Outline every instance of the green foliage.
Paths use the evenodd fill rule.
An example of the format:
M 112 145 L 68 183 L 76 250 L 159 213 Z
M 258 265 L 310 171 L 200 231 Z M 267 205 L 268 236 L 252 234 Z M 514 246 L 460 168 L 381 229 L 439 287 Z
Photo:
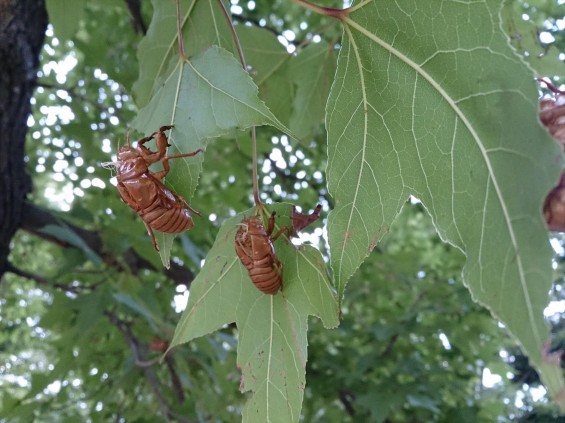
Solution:
M 66 40 L 73 36 L 77 30 L 80 23 L 84 15 L 86 0 L 47 0 L 46 5 L 50 21 L 54 28 L 57 37 L 62 40 Z
M 540 39 L 540 33 L 538 28 L 542 26 L 547 30 L 548 15 L 542 12 L 540 17 L 539 4 L 536 8 L 536 14 L 538 17 L 538 22 L 531 22 L 528 12 L 529 7 L 521 2 L 515 1 L 507 1 L 504 5 L 502 16 L 504 28 L 510 39 L 512 45 L 516 50 L 528 63 L 535 71 L 540 76 L 557 76 L 563 78 L 565 75 L 565 61 L 560 57 L 560 49 L 559 45 L 565 46 L 565 40 L 561 34 L 562 31 L 558 30 L 550 31 L 556 36 L 563 39 L 550 44 L 543 43 Z M 545 2 L 547 6 L 556 6 L 555 2 Z M 553 16 L 559 16 L 559 11 L 552 11 Z
M 526 68 L 512 52 L 496 18 L 501 4 L 497 1 L 484 4 L 451 3 L 440 8 L 432 2 L 407 10 L 399 5 L 368 3 L 347 18 L 336 78 L 328 103 L 328 186 L 337 204 L 329 217 L 328 231 L 339 295 L 343 293 L 346 281 L 383 236 L 409 194 L 419 198 L 430 214 L 441 237 L 467 253 L 464 280 L 475 299 L 489 308 L 520 341 L 540 370 L 554 396 L 565 386 L 560 378 L 554 379 L 555 367 L 542 362 L 542 350 L 549 337 L 543 314 L 551 281 L 551 253 L 540 212 L 540 205 L 560 174 L 559 147 L 537 123 L 534 81 Z M 434 33 L 426 33 L 435 23 L 441 29 Z M 410 18 L 414 13 L 420 16 L 416 23 Z M 386 28 L 402 28 L 401 34 Z
M 180 1 L 184 55 L 179 55 L 175 1 L 142 2 L 141 18 L 150 23 L 145 36 L 134 32 L 126 2 L 47 2 L 53 26 L 48 32 L 29 131 L 27 160 L 35 189 L 30 200 L 55 218 L 34 233 L 19 231 L 9 260 L 17 271 L 5 275 L 0 288 L 0 421 L 210 421 L 407 422 L 558 421 L 557 410 L 532 393 L 540 382 L 506 329 L 516 337 L 551 393 L 560 390 L 562 371 L 540 353 L 549 333 L 542 317 L 552 276 L 550 249 L 540 215 L 541 204 L 561 168 L 558 151 L 536 121 L 537 94 L 530 70 L 512 50 L 505 35 L 525 34 L 525 25 L 556 24 L 561 8 L 556 2 L 499 2 L 445 1 L 417 2 L 366 1 L 340 21 L 306 7 L 301 1 L 227 2 L 246 64 L 242 66 L 237 45 L 218 1 Z M 132 127 L 132 140 L 172 123 L 169 154 L 205 148 L 205 153 L 172 161 L 166 184 L 201 212 L 193 229 L 176 237 L 158 233 L 163 261 L 172 265 L 166 273 L 138 215 L 119 200 L 112 171 L 100 165 L 110 161 Z M 234 236 L 242 219 L 253 214 L 251 126 L 257 126 L 258 183 L 265 210 L 277 212 L 277 226 L 290 225 L 292 204 L 308 212 L 319 202 L 323 207 L 320 221 L 305 229 L 299 246 L 281 236 L 273 245 L 284 267 L 283 290 L 274 297 L 260 293 L 235 253 Z M 559 75 L 554 55 L 531 61 L 535 43 L 509 39 L 539 75 Z M 562 300 L 563 265 L 558 261 L 553 299 Z M 562 325 L 555 324 L 553 351 L 562 345 Z M 482 383 L 489 371 L 502 377 L 493 387 Z M 330 0 L 317 3 L 339 9 L 343 2 Z M 526 9 L 531 21 L 517 20 Z
M 305 369 L 307 357 L 307 318 L 309 314 L 318 315 L 328 329 L 338 325 L 338 306 L 331 284 L 326 274 L 323 260 L 319 252 L 311 246 L 296 247 L 287 241 L 276 242 L 277 255 L 284 267 L 284 286 L 281 295 L 265 295 L 255 288 L 236 254 L 234 246 L 235 234 L 243 218 L 254 214 L 256 210 L 249 210 L 224 222 L 210 251 L 206 262 L 192 285 L 188 305 L 179 323 L 170 347 L 214 331 L 229 323 L 235 322 L 239 331 L 238 354 L 238 366 L 242 371 L 241 388 L 243 392 L 252 390 L 253 394 L 243 410 L 243 421 L 296 421 L 300 413 L 305 382 Z M 286 226 L 291 224 L 289 217 L 291 210 L 290 204 L 270 207 L 277 212 L 277 225 Z

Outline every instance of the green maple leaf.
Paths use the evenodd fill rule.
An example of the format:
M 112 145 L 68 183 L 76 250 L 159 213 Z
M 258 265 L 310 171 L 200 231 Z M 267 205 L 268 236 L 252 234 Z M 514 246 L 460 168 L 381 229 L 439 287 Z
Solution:
M 256 212 L 250 209 L 228 220 L 223 224 L 200 272 L 192 284 L 188 304 L 176 329 L 170 348 L 214 331 L 229 323 L 235 322 L 239 331 L 238 355 L 237 362 L 242 372 L 241 390 L 254 392 L 243 409 L 243 421 L 264 422 L 298 422 L 305 384 L 305 369 L 307 358 L 307 315 L 318 315 L 326 327 L 335 327 L 338 323 L 338 307 L 335 293 L 326 275 L 324 262 L 319 251 L 308 245 L 296 247 L 283 237 L 275 241 L 276 254 L 284 266 L 282 291 L 273 296 L 264 294 L 254 286 L 235 252 L 235 234 L 241 221 Z M 276 211 L 278 225 L 290 225 L 291 206 L 286 203 L 268 207 Z
M 467 258 L 462 277 L 474 299 L 487 307 L 518 339 L 554 395 L 564 387 L 559 366 L 543 354 L 549 335 L 543 316 L 552 280 L 552 253 L 541 214 L 542 200 L 556 181 L 561 170 L 560 149 L 537 122 L 537 90 L 529 69 L 511 49 L 501 28 L 499 0 L 477 1 L 434 1 L 421 2 L 364 1 L 339 17 L 345 26 L 336 77 L 327 106 L 328 152 L 328 189 L 335 199 L 335 208 L 329 216 L 328 230 L 332 266 L 341 298 L 347 281 L 385 233 L 411 194 L 420 199 L 428 211 L 441 238 L 463 251 Z
M 143 134 L 150 134 L 163 125 L 174 125 L 170 132 L 168 155 L 205 149 L 210 140 L 255 125 L 271 124 L 284 132 L 290 132 L 271 112 L 259 98 L 257 87 L 232 54 L 214 45 L 201 54 L 189 60 L 181 60 L 174 58 L 176 65 L 162 86 L 139 113 L 131 125 Z M 188 201 L 195 191 L 202 168 L 203 153 L 192 157 L 176 159 L 170 162 L 171 170 L 166 179 L 167 185 Z M 160 250 L 162 261 L 166 266 L 169 261 L 169 250 L 171 239 L 174 235 L 166 234 L 158 237 L 168 247 Z

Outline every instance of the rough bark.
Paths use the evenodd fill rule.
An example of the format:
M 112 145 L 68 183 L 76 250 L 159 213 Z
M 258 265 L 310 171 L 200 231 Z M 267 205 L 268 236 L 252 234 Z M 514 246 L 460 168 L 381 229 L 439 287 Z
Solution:
M 0 278 L 5 271 L 11 241 L 21 222 L 24 201 L 31 188 L 31 177 L 25 172 L 24 145 L 27 129 L 27 120 L 31 112 L 30 100 L 34 90 L 39 62 L 39 56 L 44 40 L 48 19 L 44 0 L 0 0 L 0 164 Z

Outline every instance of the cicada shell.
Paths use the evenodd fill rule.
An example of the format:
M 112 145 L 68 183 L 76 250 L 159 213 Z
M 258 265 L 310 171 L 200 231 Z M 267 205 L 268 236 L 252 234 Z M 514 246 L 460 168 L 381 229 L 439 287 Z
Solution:
M 169 159 L 193 156 L 202 151 L 201 149 L 188 153 L 166 156 L 167 147 L 169 146 L 165 131 L 170 129 L 174 126 L 163 126 L 157 131 L 147 137 L 140 139 L 135 147 L 128 143 L 119 150 L 115 164 L 117 173 L 117 187 L 123 201 L 137 213 L 143 220 L 150 236 L 155 250 L 159 250 L 157 244 L 153 230 L 169 233 L 180 233 L 194 226 L 191 213 L 199 215 L 181 196 L 174 193 L 164 185 L 163 180 L 170 170 Z M 157 151 L 152 151 L 143 145 L 152 138 L 156 138 Z M 158 162 L 162 162 L 163 170 L 159 172 L 151 172 L 148 166 Z
M 274 212 L 269 221 L 269 226 L 266 230 L 259 216 L 255 216 L 244 219 L 241 223 L 235 237 L 235 250 L 240 260 L 247 270 L 251 280 L 256 287 L 263 293 L 273 295 L 277 293 L 282 286 L 283 265 L 277 258 L 273 244 L 273 241 L 287 228 L 282 228 L 273 238 L 271 235 L 274 228 Z

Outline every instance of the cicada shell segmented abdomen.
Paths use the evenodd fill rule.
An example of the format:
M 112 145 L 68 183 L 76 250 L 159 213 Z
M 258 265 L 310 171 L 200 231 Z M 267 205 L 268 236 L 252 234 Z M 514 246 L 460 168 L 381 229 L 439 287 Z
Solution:
M 156 196 L 152 205 L 144 209 L 140 210 L 139 214 L 146 223 L 153 229 L 167 233 L 179 233 L 192 228 L 194 224 L 191 215 L 182 202 L 176 200 L 171 192 L 165 193 L 165 191 L 162 195 Z M 163 187 L 164 191 L 167 188 Z
M 247 270 L 250 277 L 253 283 L 262 293 L 275 295 L 282 286 L 282 265 L 276 256 L 271 238 L 271 234 L 266 231 L 259 217 L 253 216 L 242 221 L 235 237 L 235 250 L 240 260 Z

